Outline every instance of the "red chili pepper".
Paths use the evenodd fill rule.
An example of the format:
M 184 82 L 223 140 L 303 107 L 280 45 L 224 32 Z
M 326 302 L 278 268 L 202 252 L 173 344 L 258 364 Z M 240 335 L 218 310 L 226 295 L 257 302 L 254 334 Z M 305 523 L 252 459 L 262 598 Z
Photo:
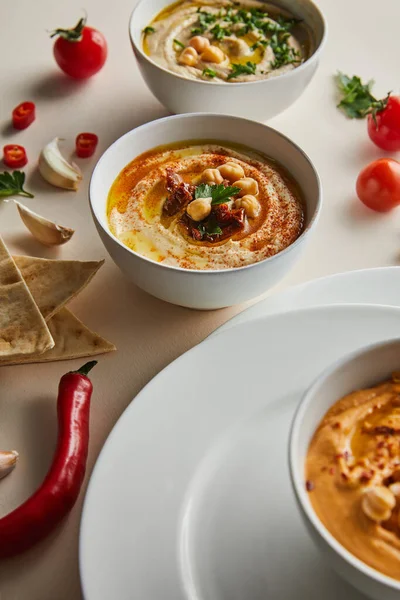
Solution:
M 22 167 L 26 165 L 28 161 L 25 149 L 23 146 L 12 144 L 3 147 L 3 161 L 6 166 L 10 168 L 15 169 Z
M 12 112 L 12 120 L 14 128 L 20 130 L 27 128 L 35 119 L 35 104 L 29 101 L 25 101 L 18 105 Z
M 76 139 L 76 152 L 77 156 L 81 158 L 85 158 L 89 157 L 93 155 L 96 149 L 98 142 L 98 135 L 91 133 L 79 133 Z
M 26 501 L 12 512 L 0 519 L 0 558 L 10 557 L 26 550 L 45 537 L 55 528 L 72 508 L 78 497 L 85 473 L 88 450 L 90 401 L 92 392 L 92 383 L 86 375 L 98 361 L 92 361 L 85 364 L 81 369 L 66 374 L 60 379 L 57 407 L 59 428 L 57 448 L 49 471 L 44 481 L 37 491 Z

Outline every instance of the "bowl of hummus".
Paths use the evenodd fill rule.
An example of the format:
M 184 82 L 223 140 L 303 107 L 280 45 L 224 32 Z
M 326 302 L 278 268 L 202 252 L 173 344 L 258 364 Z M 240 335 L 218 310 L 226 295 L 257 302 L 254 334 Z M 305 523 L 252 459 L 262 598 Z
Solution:
M 292 482 L 301 512 L 312 536 L 334 569 L 358 589 L 375 600 L 392 600 L 400 597 L 400 338 L 369 347 L 346 358 L 322 374 L 305 395 L 296 413 L 291 432 L 289 458 Z
M 277 4 L 256 0 L 242 0 L 233 2 L 229 0 L 179 0 L 173 4 L 164 0 L 147 1 L 141 0 L 132 13 L 130 24 L 130 39 L 140 68 L 149 87 L 162 104 L 174 113 L 195 112 L 218 112 L 262 120 L 272 117 L 293 103 L 307 86 L 317 67 L 326 34 L 326 25 L 320 10 L 309 0 L 283 0 Z
M 306 155 L 286 137 L 267 126 L 243 119 L 219 115 L 194 114 L 160 119 L 137 128 L 116 141 L 103 155 L 94 169 L 89 191 L 92 213 L 102 240 L 113 259 L 128 277 L 144 290 L 166 301 L 193 308 L 211 309 L 234 305 L 258 296 L 278 281 L 298 258 L 316 224 L 321 204 L 321 190 L 318 175 Z

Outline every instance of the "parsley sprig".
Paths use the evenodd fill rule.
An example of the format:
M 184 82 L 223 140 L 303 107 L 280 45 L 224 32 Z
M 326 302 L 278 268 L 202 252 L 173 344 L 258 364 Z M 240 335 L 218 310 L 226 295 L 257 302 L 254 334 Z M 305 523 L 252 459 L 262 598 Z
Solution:
M 200 35 L 204 33 L 208 29 L 209 25 L 216 22 L 217 16 L 209 12 L 201 10 L 200 6 L 197 12 L 198 14 L 198 26 L 191 30 L 192 35 Z
M 226 203 L 230 198 L 240 192 L 240 188 L 232 186 L 225 186 L 221 184 L 201 184 L 196 187 L 195 192 L 195 199 L 202 198 L 207 198 L 211 197 L 212 199 L 211 205 L 213 206 Z
M 12 173 L 6 171 L 0 174 L 0 198 L 5 197 L 17 195 L 23 196 L 28 198 L 32 198 L 35 196 L 28 192 L 23 188 L 25 180 L 25 173 L 21 171 L 15 171 Z
M 224 27 L 222 27 L 218 24 L 216 24 L 210 31 L 210 32 L 214 37 L 215 39 L 219 41 L 223 39 L 224 39 L 224 37 L 230 36 L 232 32 L 228 28 Z
M 175 38 L 176 39 L 173 39 L 174 44 L 178 47 L 184 49 L 185 48 L 185 44 L 182 43 L 182 42 Z
M 156 29 L 150 26 L 148 26 L 143 29 L 143 33 L 146 35 L 150 34 L 155 33 Z
M 231 73 L 227 76 L 227 80 L 229 80 L 237 77 L 241 75 L 248 75 L 255 74 L 256 70 L 256 63 L 255 63 L 248 61 L 245 65 L 241 64 L 234 63 L 231 65 L 232 69 Z
M 340 72 L 336 76 L 336 80 L 339 91 L 341 95 L 341 100 L 337 106 L 350 118 L 356 118 L 360 119 L 371 113 L 375 120 L 376 113 L 385 109 L 391 93 L 390 91 L 384 99 L 378 100 L 371 94 L 371 89 L 374 82 L 371 80 L 364 85 L 361 79 L 357 76 L 350 77 Z
M 217 223 L 215 219 L 210 218 L 207 222 L 203 223 L 199 223 L 198 227 L 197 228 L 203 237 L 206 235 L 213 236 L 217 236 L 222 234 L 222 230 Z
M 203 69 L 202 75 L 211 78 L 213 78 L 217 76 L 217 72 L 209 68 L 204 68 L 206 69 Z
M 271 68 L 275 70 L 285 65 L 292 64 L 300 62 L 300 56 L 298 51 L 287 43 L 287 39 L 291 36 L 289 32 L 285 31 L 286 32 L 280 34 L 276 33 L 273 34 L 270 40 L 270 45 L 274 53 L 274 59 L 271 63 Z

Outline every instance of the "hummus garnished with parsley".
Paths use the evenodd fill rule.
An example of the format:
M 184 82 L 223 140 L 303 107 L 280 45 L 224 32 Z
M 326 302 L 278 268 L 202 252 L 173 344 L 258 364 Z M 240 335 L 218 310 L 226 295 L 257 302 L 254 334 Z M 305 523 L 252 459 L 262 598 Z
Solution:
M 243 82 L 269 78 L 292 70 L 306 60 L 312 51 L 311 43 L 312 37 L 306 26 L 287 12 L 269 4 L 255 0 L 242 0 L 235 2 L 224 0 L 203 0 L 199 1 L 181 0 L 163 10 L 143 31 L 143 46 L 145 53 L 157 63 L 167 69 L 186 78 L 220 82 Z
M 394 373 L 392 379 L 369 389 L 356 391 L 342 398 L 331 407 L 316 431 L 310 445 L 306 461 L 306 485 L 313 508 L 321 521 L 334 537 L 347 549 L 364 562 L 386 575 L 400 580 L 400 373 Z
M 139 156 L 124 168 L 115 181 L 109 193 L 108 214 L 110 228 L 119 240 L 138 253 L 156 261 L 189 269 L 221 269 L 239 267 L 260 261 L 281 251 L 297 239 L 303 229 L 304 209 L 299 188 L 286 171 L 274 161 L 245 147 L 222 143 L 202 142 L 183 142 L 156 148 Z

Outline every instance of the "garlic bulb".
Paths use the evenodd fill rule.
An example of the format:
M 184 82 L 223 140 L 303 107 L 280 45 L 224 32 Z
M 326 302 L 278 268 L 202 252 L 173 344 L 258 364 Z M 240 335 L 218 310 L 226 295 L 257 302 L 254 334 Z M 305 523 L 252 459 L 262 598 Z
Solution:
M 16 464 L 19 454 L 14 450 L 12 451 L 0 451 L 0 479 L 7 475 L 15 468 Z
M 77 190 L 82 179 L 82 175 L 80 169 L 73 163 L 69 163 L 62 155 L 59 149 L 58 144 L 60 138 L 55 138 L 45 146 L 42 151 L 39 158 L 39 170 L 43 178 L 52 185 L 66 189 Z
M 36 239 L 43 244 L 48 246 L 61 245 L 69 241 L 73 234 L 74 230 L 59 225 L 42 217 L 17 201 L 14 201 L 18 209 L 21 218 L 25 225 Z

